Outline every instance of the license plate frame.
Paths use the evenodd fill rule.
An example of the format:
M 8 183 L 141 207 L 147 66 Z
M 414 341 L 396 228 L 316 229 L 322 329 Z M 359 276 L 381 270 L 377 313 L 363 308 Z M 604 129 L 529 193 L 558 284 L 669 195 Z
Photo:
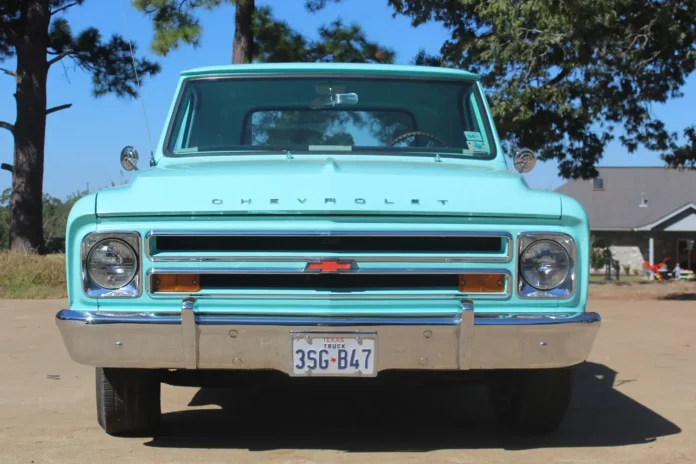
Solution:
M 377 352 L 378 348 L 377 337 L 377 332 L 351 332 L 339 331 L 335 332 L 329 331 L 292 331 L 290 334 L 290 375 L 296 377 L 375 377 L 378 371 L 377 360 Z M 368 370 L 354 369 L 346 369 L 339 371 L 333 369 L 330 371 L 321 370 L 316 368 L 310 369 L 305 365 L 305 369 L 297 369 L 296 346 L 323 343 L 325 338 L 332 339 L 341 339 L 354 341 L 360 347 L 365 345 L 365 349 L 371 349 L 371 352 L 367 360 Z M 361 367 L 365 366 L 365 357 L 357 359 Z M 371 364 L 372 369 L 368 369 Z

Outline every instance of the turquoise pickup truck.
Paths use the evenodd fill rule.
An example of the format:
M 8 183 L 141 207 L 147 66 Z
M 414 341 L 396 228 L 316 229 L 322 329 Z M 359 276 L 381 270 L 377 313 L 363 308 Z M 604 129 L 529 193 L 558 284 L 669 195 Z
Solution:
M 152 433 L 160 419 L 160 384 L 191 385 L 261 374 L 320 385 L 330 377 L 351 377 L 345 382 L 378 382 L 393 375 L 480 380 L 488 385 L 492 407 L 502 426 L 525 433 L 552 432 L 562 421 L 571 396 L 574 367 L 587 359 L 600 324 L 599 315 L 585 311 L 588 285 L 589 231 L 586 213 L 575 200 L 555 193 L 530 189 L 520 173 L 509 170 L 478 76 L 458 70 L 425 67 L 340 64 L 277 64 L 210 67 L 183 72 L 160 140 L 145 170 L 131 146 L 121 152 L 121 165 L 137 173 L 128 185 L 106 189 L 82 198 L 71 210 L 66 237 L 69 308 L 58 312 L 56 322 L 72 360 L 95 368 L 98 422 L 109 435 Z M 534 154 L 523 149 L 514 157 L 517 170 L 524 173 L 534 164 Z

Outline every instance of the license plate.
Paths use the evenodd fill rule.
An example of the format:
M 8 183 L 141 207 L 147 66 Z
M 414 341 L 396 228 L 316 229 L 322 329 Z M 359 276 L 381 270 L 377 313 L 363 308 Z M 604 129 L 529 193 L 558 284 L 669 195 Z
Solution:
M 370 376 L 375 375 L 375 361 L 376 357 L 375 348 L 375 334 L 358 335 L 354 334 L 347 335 L 339 334 L 293 334 L 292 344 L 293 374 L 299 376 L 315 375 L 320 376 Z

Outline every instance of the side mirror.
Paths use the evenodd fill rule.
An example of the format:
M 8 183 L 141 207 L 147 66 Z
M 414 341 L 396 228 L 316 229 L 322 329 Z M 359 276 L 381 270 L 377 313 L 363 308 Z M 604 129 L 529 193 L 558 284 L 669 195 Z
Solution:
M 521 173 L 526 173 L 531 171 L 535 167 L 536 161 L 536 156 L 534 152 L 530 149 L 526 148 L 522 148 L 515 153 L 513 163 L 516 170 Z
M 136 149 L 130 146 L 126 146 L 121 152 L 120 157 L 120 161 L 123 168 L 127 171 L 138 170 L 137 165 L 139 158 L 138 153 Z

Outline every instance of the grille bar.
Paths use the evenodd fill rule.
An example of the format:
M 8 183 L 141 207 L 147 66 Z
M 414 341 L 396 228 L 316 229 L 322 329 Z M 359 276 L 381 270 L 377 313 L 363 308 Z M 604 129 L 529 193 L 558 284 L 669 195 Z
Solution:
M 232 290 L 268 290 L 272 289 L 283 290 L 336 291 L 406 290 L 423 290 L 427 289 L 457 291 L 459 275 L 451 274 L 384 274 L 376 275 L 360 273 L 350 274 L 309 274 L 204 274 L 200 276 L 200 284 L 202 292 L 209 289 Z
M 219 268 L 215 269 L 189 268 L 156 268 L 149 271 L 146 281 L 148 294 L 153 297 L 169 297 L 180 298 L 184 295 L 206 298 L 315 299 L 446 299 L 473 296 L 485 298 L 510 298 L 512 288 L 510 271 L 497 269 L 372 269 L 361 272 L 316 274 L 299 271 L 295 269 L 275 270 L 252 268 Z M 500 274 L 505 280 L 504 292 L 460 292 L 458 288 L 458 275 L 477 274 Z M 157 292 L 154 280 L 161 274 L 197 274 L 200 279 L 200 290 L 196 292 Z
M 305 261 L 318 258 L 337 257 L 362 261 L 405 262 L 411 261 L 430 262 L 510 262 L 512 255 L 512 237 L 506 232 L 477 233 L 463 232 L 378 232 L 320 231 L 313 232 L 281 231 L 220 231 L 216 232 L 152 231 L 146 235 L 146 254 L 151 261 L 159 262 L 193 261 L 197 262 L 268 261 Z

